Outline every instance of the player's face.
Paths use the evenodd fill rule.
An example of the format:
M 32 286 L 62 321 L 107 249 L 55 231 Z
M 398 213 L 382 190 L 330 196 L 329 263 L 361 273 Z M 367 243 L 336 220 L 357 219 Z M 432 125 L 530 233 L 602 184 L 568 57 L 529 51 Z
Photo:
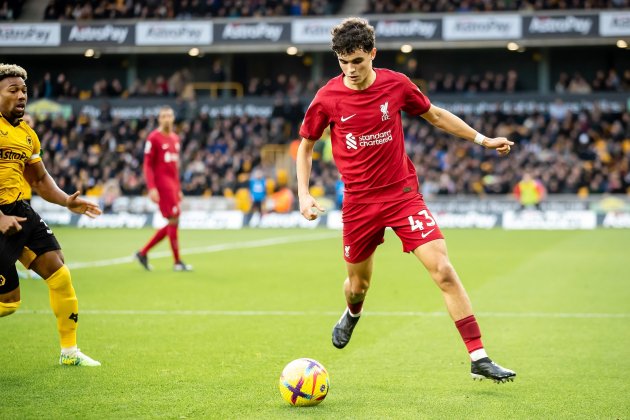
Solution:
M 349 88 L 360 90 L 369 87 L 374 80 L 372 61 L 374 58 L 376 53 L 376 49 L 374 49 L 370 52 L 366 52 L 362 50 L 358 50 L 348 55 L 338 55 L 338 61 L 344 74 L 344 82 Z
M 173 110 L 169 109 L 164 109 L 162 110 L 161 110 L 158 117 L 158 121 L 159 125 L 162 130 L 168 130 L 168 131 L 172 130 L 174 122 L 174 114 Z
M 24 80 L 20 77 L 9 77 L 0 81 L 0 113 L 12 123 L 15 123 L 16 120 L 24 116 L 27 99 L 27 89 Z

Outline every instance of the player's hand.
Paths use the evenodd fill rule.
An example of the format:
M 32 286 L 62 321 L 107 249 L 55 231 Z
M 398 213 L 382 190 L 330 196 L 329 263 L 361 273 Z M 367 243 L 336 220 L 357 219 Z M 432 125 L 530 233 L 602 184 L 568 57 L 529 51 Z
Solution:
M 79 198 L 80 191 L 76 191 L 76 192 L 68 197 L 66 201 L 66 207 L 71 211 L 78 214 L 84 214 L 91 218 L 94 218 L 102 214 L 102 212 L 98 205 L 89 201 Z
M 501 156 L 507 155 L 511 151 L 511 147 L 515 143 L 511 141 L 504 137 L 490 138 L 486 137 L 482 145 L 487 148 L 496 150 Z
M 12 235 L 22 230 L 21 222 L 27 221 L 27 218 L 22 217 L 5 215 L 0 215 L 0 233 L 7 236 Z
M 309 194 L 299 198 L 300 207 L 300 211 L 303 216 L 309 221 L 317 219 L 319 215 L 318 211 L 323 213 L 325 209 L 319 205 L 319 203 Z M 316 209 L 317 211 L 313 211 Z
M 153 188 L 148 191 L 148 195 L 151 201 L 152 201 L 155 203 L 159 203 L 159 193 L 157 189 Z

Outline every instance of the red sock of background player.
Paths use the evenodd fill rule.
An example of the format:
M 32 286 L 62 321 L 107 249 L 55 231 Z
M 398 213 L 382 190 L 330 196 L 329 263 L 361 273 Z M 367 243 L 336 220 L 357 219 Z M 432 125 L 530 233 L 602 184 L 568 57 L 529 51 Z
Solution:
M 476 361 L 484 357 L 488 357 L 484 349 L 481 339 L 481 334 L 480 329 L 474 315 L 469 316 L 454 322 L 466 346 L 472 360 Z
M 141 249 L 140 254 L 143 255 L 147 255 L 150 249 L 160 242 L 166 236 L 167 232 L 168 225 L 158 230 L 146 245 Z
M 178 238 L 178 224 L 170 224 L 166 226 L 168 227 L 167 233 L 168 234 L 175 263 L 179 263 L 180 261 L 179 249 Z
M 355 303 L 351 304 L 352 303 L 347 303 L 347 306 L 349 310 L 351 316 L 355 317 L 359 317 L 361 314 L 364 301 L 363 301 Z

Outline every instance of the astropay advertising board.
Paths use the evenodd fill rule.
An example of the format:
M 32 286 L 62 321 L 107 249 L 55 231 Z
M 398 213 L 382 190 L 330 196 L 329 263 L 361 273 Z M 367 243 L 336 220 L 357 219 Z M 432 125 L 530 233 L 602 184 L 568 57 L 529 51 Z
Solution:
M 601 12 L 599 18 L 600 32 L 601 36 L 630 36 L 630 11 L 621 11 L 607 12 Z
M 111 46 L 130 45 L 134 45 L 135 33 L 134 25 L 124 24 L 90 24 L 78 23 L 76 24 L 70 24 L 62 26 L 62 45 L 66 46 L 85 45 L 90 47 L 107 45 Z
M 247 44 L 251 43 L 260 44 L 274 43 L 290 40 L 291 24 L 286 22 L 257 21 L 254 23 L 243 21 L 237 21 L 228 23 L 217 23 L 213 25 L 214 38 L 215 44 Z
M 213 37 L 212 29 L 212 21 L 204 21 L 168 22 L 158 21 L 156 22 L 140 22 L 136 24 L 136 45 L 141 46 L 145 46 L 149 45 L 153 46 L 184 45 L 211 45 Z
M 526 38 L 541 38 L 545 39 L 552 36 L 571 37 L 596 36 L 598 31 L 598 16 L 593 13 L 588 15 L 573 15 L 555 16 L 541 15 L 528 17 L 524 17 L 524 30 Z
M 326 44 L 330 42 L 332 28 L 340 23 L 339 19 L 301 19 L 291 21 L 291 40 L 293 43 L 314 44 Z
M 464 41 L 479 40 L 501 40 L 520 39 L 522 36 L 522 21 L 521 16 L 508 14 L 509 15 L 485 14 L 471 15 L 470 14 L 450 16 L 445 16 L 443 20 L 443 40 L 452 41 L 460 40 Z
M 58 23 L 26 24 L 2 23 L 0 26 L 0 46 L 15 47 L 46 47 L 59 46 L 61 37 L 61 28 Z

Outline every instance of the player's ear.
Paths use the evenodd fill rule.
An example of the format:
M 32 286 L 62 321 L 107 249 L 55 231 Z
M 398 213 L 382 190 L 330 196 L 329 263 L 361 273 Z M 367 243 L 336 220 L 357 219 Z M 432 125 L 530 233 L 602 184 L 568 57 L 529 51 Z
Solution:
M 376 55 L 377 49 L 375 48 L 374 47 L 370 53 L 370 56 L 371 60 L 375 60 L 374 59 Z

